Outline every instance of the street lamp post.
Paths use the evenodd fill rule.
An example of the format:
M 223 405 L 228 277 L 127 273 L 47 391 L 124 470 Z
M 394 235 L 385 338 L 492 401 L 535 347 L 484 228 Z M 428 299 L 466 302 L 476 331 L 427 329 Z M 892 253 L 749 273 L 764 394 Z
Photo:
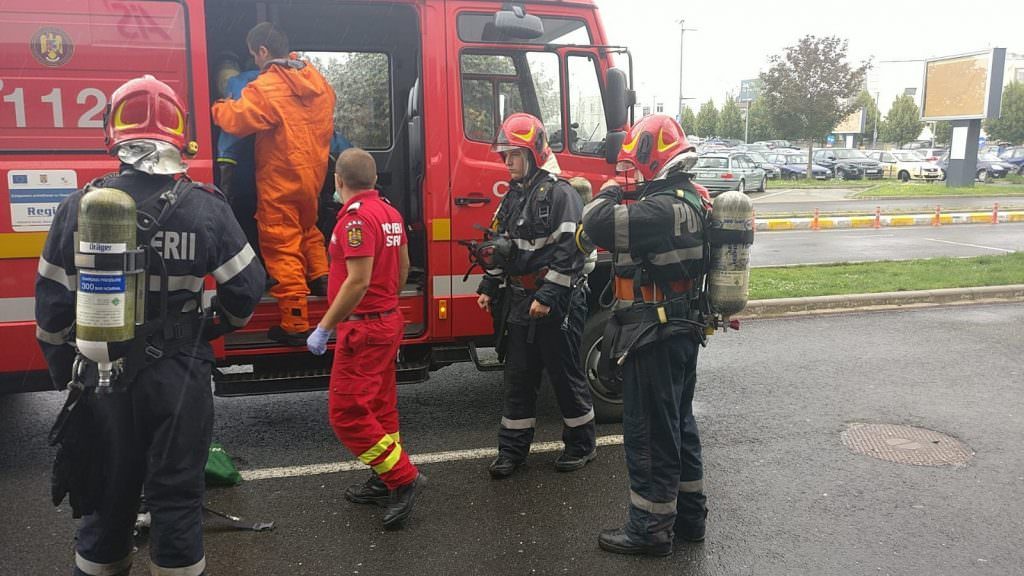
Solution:
M 684 43 L 683 43 L 685 31 L 696 31 L 696 29 L 686 28 L 685 25 L 685 19 L 679 19 L 680 31 L 680 46 L 679 69 L 679 82 L 677 108 L 678 119 L 681 123 L 683 108 L 683 104 L 685 99 L 683 93 L 683 65 Z

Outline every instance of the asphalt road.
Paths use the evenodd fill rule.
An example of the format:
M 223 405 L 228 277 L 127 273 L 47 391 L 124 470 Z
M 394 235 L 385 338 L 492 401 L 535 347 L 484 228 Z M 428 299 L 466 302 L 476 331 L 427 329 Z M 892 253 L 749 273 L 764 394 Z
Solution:
M 609 443 L 587 469 L 570 475 L 555 474 L 550 465 L 557 452 L 532 455 L 525 473 L 500 483 L 487 478 L 485 457 L 456 460 L 444 457 L 422 468 L 432 481 L 406 531 L 385 534 L 380 528 L 380 510 L 348 504 L 341 495 L 345 486 L 366 476 L 360 471 L 254 480 L 207 494 L 211 506 L 256 520 L 276 520 L 278 529 L 270 533 L 235 533 L 210 524 L 206 537 L 210 576 L 261 574 L 278 575 L 602 574 L 629 575 L 854 575 L 1019 574 L 1024 563 L 1024 472 L 1020 347 L 1024 334 L 1024 303 L 751 321 L 738 332 L 716 335 L 700 358 L 697 412 L 704 440 L 710 512 L 707 542 L 683 546 L 669 559 L 623 558 L 596 549 L 597 530 L 623 521 L 628 488 L 617 424 L 598 427 Z M 47 480 L 51 454 L 44 437 L 61 400 L 57 392 L 0 397 L 0 484 L 5 522 L 0 523 L 0 574 L 65 575 L 70 561 L 73 524 L 68 509 L 55 509 L 48 503 Z M 324 392 L 274 397 L 218 399 L 215 436 L 248 474 L 268 467 L 301 466 L 350 460 L 327 427 Z M 436 372 L 430 382 L 400 389 L 404 444 L 414 456 L 493 447 L 500 406 L 501 377 L 462 365 Z M 905 424 L 933 429 L 958 438 L 976 453 L 965 467 L 929 467 L 894 464 L 849 452 L 839 435 L 855 422 Z M 558 441 L 561 423 L 550 394 L 545 394 L 539 417 L 538 441 Z M 143 539 L 133 575 L 147 574 Z
M 962 224 L 937 227 L 926 226 L 906 227 L 886 227 L 878 229 L 840 229 L 813 231 L 805 230 L 774 232 L 757 232 L 751 251 L 751 265 L 756 267 L 802 264 L 888 260 L 903 260 L 939 257 L 962 257 L 1003 254 L 1024 250 L 1024 224 L 1020 223 L 995 224 Z
M 992 211 L 994 203 L 998 203 L 1001 210 L 1024 210 L 1024 196 L 992 196 L 931 198 L 867 199 L 863 200 L 850 198 L 853 194 L 859 193 L 860 189 L 798 189 L 770 188 L 764 193 L 750 193 L 758 218 L 799 214 L 812 214 L 816 208 L 823 214 L 837 213 L 874 214 L 876 207 L 881 208 L 882 214 L 933 213 L 937 204 L 946 212 L 979 211 Z

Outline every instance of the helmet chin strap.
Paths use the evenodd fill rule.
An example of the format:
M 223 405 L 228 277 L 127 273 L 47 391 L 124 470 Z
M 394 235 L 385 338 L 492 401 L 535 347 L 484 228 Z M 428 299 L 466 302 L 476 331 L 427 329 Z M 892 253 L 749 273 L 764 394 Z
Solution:
M 520 178 L 512 179 L 513 182 L 524 183 L 530 182 L 537 172 L 537 168 L 534 162 L 532 154 L 527 153 L 524 151 L 519 153 L 524 161 L 525 166 L 524 175 Z

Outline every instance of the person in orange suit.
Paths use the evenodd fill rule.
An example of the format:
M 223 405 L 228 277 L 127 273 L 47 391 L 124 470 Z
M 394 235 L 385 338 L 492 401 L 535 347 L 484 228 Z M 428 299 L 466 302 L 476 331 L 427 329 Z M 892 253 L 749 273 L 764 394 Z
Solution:
M 267 21 L 251 29 L 247 36 L 247 45 L 261 73 L 242 90 L 240 99 L 218 100 L 212 107 L 213 121 L 225 131 L 240 137 L 255 134 L 257 197 L 256 216 L 260 249 L 269 275 L 276 281 L 269 293 L 278 300 L 282 320 L 267 333 L 270 339 L 289 345 L 303 346 L 308 332 L 307 295 L 326 295 L 328 267 L 323 235 L 317 227 L 318 196 L 326 175 L 330 143 L 334 128 L 335 95 L 330 85 L 312 65 L 289 52 L 287 36 Z

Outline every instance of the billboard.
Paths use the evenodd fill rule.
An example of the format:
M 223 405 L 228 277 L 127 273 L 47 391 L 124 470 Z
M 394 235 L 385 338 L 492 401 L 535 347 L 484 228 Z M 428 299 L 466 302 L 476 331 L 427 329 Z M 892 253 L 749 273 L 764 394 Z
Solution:
M 988 51 L 929 60 L 925 63 L 923 97 L 921 119 L 926 120 L 942 120 L 994 118 L 999 116 L 1005 57 L 1005 48 L 995 48 Z
M 859 108 L 839 122 L 839 123 L 832 132 L 836 134 L 858 134 L 864 131 L 866 116 L 865 108 Z
M 761 91 L 762 82 L 758 77 L 757 79 L 741 80 L 740 91 L 738 98 L 736 99 L 740 102 L 750 102 L 756 99 Z

